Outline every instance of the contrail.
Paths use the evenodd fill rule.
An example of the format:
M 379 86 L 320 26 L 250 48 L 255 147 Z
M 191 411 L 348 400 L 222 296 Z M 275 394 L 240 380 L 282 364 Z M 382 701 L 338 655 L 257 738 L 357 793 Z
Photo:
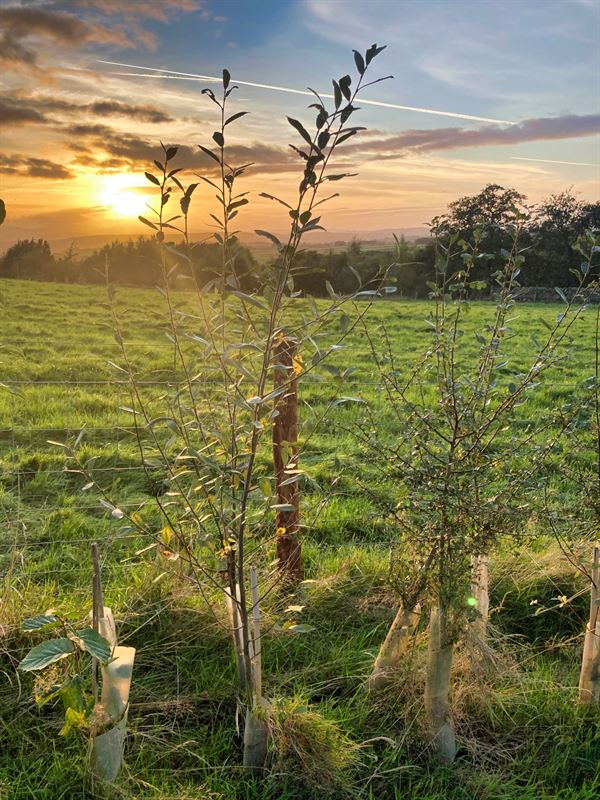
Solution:
M 512 156 L 511 159 L 525 161 L 546 163 L 579 166 L 596 167 L 600 165 L 592 163 L 584 162 L 577 162 L 557 160 L 534 158 L 520 157 Z
M 381 101 L 361 99 L 360 104 L 368 105 L 396 110 L 402 110 L 466 120 L 496 124 L 509 125 L 517 124 L 512 121 L 487 118 L 453 112 L 395 104 Z M 176 71 L 102 60 L 99 63 L 153 72 L 153 75 L 133 73 L 125 73 L 119 72 L 114 74 L 127 76 L 153 78 L 152 77 L 169 79 L 221 82 L 221 78 Z M 313 97 L 312 92 L 273 85 L 240 80 L 236 80 L 236 84 L 257 88 L 308 96 Z M 323 98 L 333 99 L 333 94 L 320 94 Z

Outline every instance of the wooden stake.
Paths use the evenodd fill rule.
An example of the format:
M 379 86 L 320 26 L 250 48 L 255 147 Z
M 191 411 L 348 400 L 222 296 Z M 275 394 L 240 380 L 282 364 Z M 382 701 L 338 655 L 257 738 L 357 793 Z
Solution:
M 290 471 L 298 468 L 297 462 L 298 404 L 296 367 L 298 341 L 292 338 L 280 335 L 276 341 L 274 349 L 274 384 L 275 390 L 285 385 L 286 391 L 274 400 L 274 410 L 278 412 L 273 421 L 272 434 L 276 492 L 279 504 L 288 506 L 288 510 L 278 510 L 276 517 L 277 541 L 277 554 L 280 569 L 296 582 L 302 579 L 301 546 L 299 538 L 299 490 L 297 480 L 287 481 L 294 476 Z
M 600 704 L 600 607 L 599 603 L 600 595 L 600 543 L 597 543 L 594 548 L 590 592 L 590 607 L 589 620 L 586 628 L 582 661 L 579 684 L 579 703 L 584 704 Z

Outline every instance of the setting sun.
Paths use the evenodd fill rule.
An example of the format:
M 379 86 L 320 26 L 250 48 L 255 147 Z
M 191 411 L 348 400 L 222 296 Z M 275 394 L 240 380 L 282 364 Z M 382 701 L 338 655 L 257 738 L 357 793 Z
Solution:
M 100 203 L 111 215 L 120 217 L 133 218 L 147 211 L 147 204 L 151 199 L 147 186 L 142 185 L 138 176 L 129 174 L 115 174 L 102 178 L 99 196 Z

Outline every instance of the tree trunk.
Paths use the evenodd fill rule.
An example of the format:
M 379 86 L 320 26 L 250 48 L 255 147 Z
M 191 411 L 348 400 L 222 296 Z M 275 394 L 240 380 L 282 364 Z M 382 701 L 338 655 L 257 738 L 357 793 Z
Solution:
M 483 555 L 473 556 L 471 561 L 472 573 L 471 593 L 475 601 L 475 608 L 478 613 L 477 619 L 472 623 L 473 627 L 484 641 L 487 637 L 487 627 L 489 616 L 489 560 L 487 556 Z
M 412 608 L 400 607 L 376 658 L 368 683 L 368 691 L 376 691 L 382 689 L 389 681 L 399 665 L 401 657 L 406 650 L 408 643 L 418 624 L 420 616 L 420 609 L 418 605 Z
M 275 390 L 285 385 L 288 390 L 275 399 L 274 406 L 277 413 L 273 420 L 272 434 L 275 475 L 275 484 L 278 504 L 289 506 L 286 510 L 278 510 L 276 515 L 277 543 L 277 554 L 280 570 L 296 582 L 302 580 L 301 546 L 299 535 L 299 494 L 298 481 L 294 480 L 290 470 L 297 470 L 297 446 L 298 420 L 297 379 L 295 370 L 297 354 L 297 340 L 280 336 L 276 342 L 274 350 L 274 382 Z
M 590 613 L 585 635 L 582 661 L 579 684 L 579 703 L 584 704 L 600 704 L 600 607 L 598 603 L 600 596 L 600 543 L 594 547 L 593 564 L 591 575 L 590 600 Z
M 449 700 L 453 646 L 448 640 L 447 631 L 447 609 L 440 605 L 431 609 L 428 650 L 425 696 L 425 706 L 430 735 L 430 746 L 437 757 L 444 763 L 452 763 L 456 754 L 456 744 L 454 727 Z

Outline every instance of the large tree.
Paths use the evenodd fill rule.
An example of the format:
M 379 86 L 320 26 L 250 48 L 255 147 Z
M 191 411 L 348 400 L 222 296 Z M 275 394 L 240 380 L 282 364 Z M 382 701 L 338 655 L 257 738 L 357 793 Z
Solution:
M 0 264 L 0 277 L 23 279 L 52 280 L 52 275 L 55 262 L 48 241 L 41 239 L 19 240 L 7 250 Z
M 600 227 L 600 202 L 586 203 L 578 199 L 572 191 L 568 190 L 548 197 L 535 209 L 530 227 L 530 231 L 532 247 L 528 253 L 523 271 L 523 282 L 529 285 L 552 286 L 572 286 L 574 280 L 571 270 L 578 267 L 580 259 L 576 254 L 573 248 L 578 239 L 588 231 Z

